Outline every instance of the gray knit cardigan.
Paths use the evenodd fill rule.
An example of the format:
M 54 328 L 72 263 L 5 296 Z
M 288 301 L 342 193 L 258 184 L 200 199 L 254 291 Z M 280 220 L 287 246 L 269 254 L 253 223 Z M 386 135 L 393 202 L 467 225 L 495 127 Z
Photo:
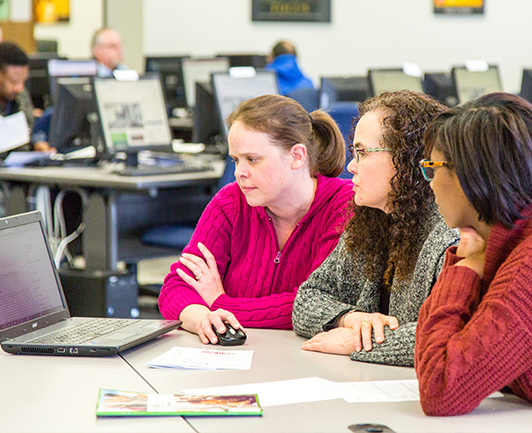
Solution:
M 459 241 L 459 232 L 446 226 L 441 216 L 434 210 L 419 228 L 417 239 L 422 245 L 419 257 L 412 274 L 401 281 L 393 279 L 389 307 L 389 314 L 398 318 L 399 326 L 394 332 L 385 326 L 385 341 L 378 345 L 373 338 L 373 349 L 369 351 L 354 352 L 350 354 L 352 360 L 384 364 L 414 366 L 414 354 L 415 334 L 418 315 L 421 305 L 428 296 L 442 268 L 445 250 Z M 294 331 L 300 336 L 311 337 L 327 329 L 327 325 L 333 322 L 340 313 L 350 310 L 370 313 L 379 312 L 379 304 L 382 281 L 371 281 L 361 275 L 360 270 L 364 260 L 362 252 L 353 256 L 347 250 L 343 234 L 337 246 L 326 260 L 309 277 L 299 288 L 294 304 L 292 318 Z

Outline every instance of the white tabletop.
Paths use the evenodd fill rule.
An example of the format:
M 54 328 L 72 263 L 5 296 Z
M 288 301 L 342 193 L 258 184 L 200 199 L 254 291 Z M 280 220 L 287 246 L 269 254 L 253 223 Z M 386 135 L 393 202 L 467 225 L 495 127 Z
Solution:
M 0 350 L 0 432 L 48 432 L 52 433 L 73 432 L 190 432 L 194 431 L 182 417 L 149 418 L 97 418 L 95 412 L 99 388 L 153 392 L 146 382 L 118 356 L 107 358 L 90 358 L 20 355 L 7 354 Z
M 531 432 L 532 405 L 512 396 L 506 396 L 502 398 L 487 399 L 470 414 L 458 417 L 438 418 L 428 417 L 424 415 L 418 402 L 384 403 L 348 403 L 341 399 L 308 403 L 266 407 L 262 417 L 244 418 L 187 418 L 191 425 L 200 432 L 220 433 L 251 432 L 349 432 L 347 425 L 361 423 L 375 423 L 387 425 L 398 433 L 476 432 L 480 433 Z M 176 393 L 184 389 L 264 382 L 310 377 L 318 377 L 337 382 L 415 379 L 415 371 L 411 368 L 386 366 L 354 362 L 347 357 L 302 351 L 300 345 L 303 340 L 290 331 L 250 329 L 246 344 L 233 349 L 251 349 L 255 351 L 251 371 L 221 371 L 160 370 L 148 368 L 144 364 L 174 346 L 193 347 L 204 347 L 196 336 L 181 330 L 175 331 L 147 345 L 125 352 L 124 357 L 159 393 Z

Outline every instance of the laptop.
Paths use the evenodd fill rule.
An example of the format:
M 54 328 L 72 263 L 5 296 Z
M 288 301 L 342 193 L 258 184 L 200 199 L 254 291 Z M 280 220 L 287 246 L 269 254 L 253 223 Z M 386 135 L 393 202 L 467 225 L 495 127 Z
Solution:
M 178 327 L 182 322 L 159 320 L 71 317 L 60 281 L 46 237 L 41 212 L 35 211 L 0 219 L 0 311 L 0 340 L 2 349 L 6 352 L 17 354 L 77 356 L 111 356 L 159 336 Z

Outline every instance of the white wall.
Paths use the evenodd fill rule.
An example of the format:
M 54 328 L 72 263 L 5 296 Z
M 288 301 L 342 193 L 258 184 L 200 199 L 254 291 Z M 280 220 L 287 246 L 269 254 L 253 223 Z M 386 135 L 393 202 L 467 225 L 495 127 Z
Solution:
M 46 24 L 35 25 L 34 34 L 35 39 L 54 39 L 58 41 L 59 54 L 75 59 L 82 58 L 86 58 L 91 56 L 91 47 L 92 37 L 95 31 L 103 26 L 103 4 L 102 0 L 70 0 L 70 22 L 51 25 Z
M 532 45 L 532 32 L 530 24 L 532 13 L 532 0 L 487 0 L 484 16 L 435 16 L 432 11 L 432 0 L 332 0 L 332 20 L 331 24 L 297 23 L 256 23 L 251 21 L 251 0 L 144 0 L 144 52 L 151 55 L 187 53 L 197 55 L 205 55 L 221 52 L 268 52 L 275 41 L 282 39 L 292 40 L 297 46 L 302 67 L 315 79 L 323 75 L 347 75 L 364 74 L 369 67 L 398 66 L 405 61 L 418 63 L 424 71 L 447 71 L 453 65 L 472 59 L 483 59 L 500 65 L 505 91 L 519 90 L 523 66 L 532 66 L 532 60 L 528 54 Z
M 532 42 L 530 19 L 532 15 L 532 0 L 486 0 L 486 13 L 482 16 L 435 16 L 432 11 L 432 0 L 332 0 L 332 20 L 331 24 L 315 23 L 257 23 L 251 21 L 251 0 L 142 0 L 143 28 L 135 29 L 143 36 L 142 43 L 125 40 L 126 46 L 139 45 L 136 49 L 146 55 L 180 54 L 209 55 L 221 52 L 269 52 L 273 43 L 281 39 L 291 39 L 297 46 L 302 67 L 316 80 L 323 75 L 351 75 L 364 74 L 369 67 L 398 66 L 404 61 L 418 63 L 424 71 L 444 71 L 469 59 L 483 59 L 500 65 L 505 91 L 517 91 L 520 87 L 522 68 L 532 66 L 532 54 L 528 56 Z M 50 26 L 36 25 L 35 36 L 41 39 L 54 38 L 59 40 L 61 53 L 71 57 L 90 56 L 90 40 L 94 31 L 103 25 L 103 2 L 110 6 L 117 0 L 71 0 L 71 23 Z M 130 9 L 138 7 L 139 1 L 134 1 L 129 9 L 124 9 L 124 16 L 139 13 Z M 130 57 L 131 66 L 136 66 L 138 61 Z M 128 53 L 124 61 L 128 65 Z

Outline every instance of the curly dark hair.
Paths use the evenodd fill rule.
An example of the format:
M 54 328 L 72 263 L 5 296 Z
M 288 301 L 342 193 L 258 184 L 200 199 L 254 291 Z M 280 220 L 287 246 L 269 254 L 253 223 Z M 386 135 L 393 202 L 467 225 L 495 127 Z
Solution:
M 353 254 L 359 251 L 364 251 L 365 260 L 365 273 L 367 278 L 376 279 L 382 275 L 385 284 L 390 288 L 392 278 L 403 279 L 413 272 L 421 247 L 416 240 L 421 222 L 434 207 L 434 198 L 428 182 L 425 181 L 418 163 L 424 156 L 424 133 L 431 120 L 448 108 L 425 94 L 405 90 L 394 92 L 386 92 L 368 99 L 359 106 L 359 117 L 353 119 L 348 141 L 352 153 L 355 129 L 359 119 L 369 112 L 379 112 L 383 116 L 382 125 L 381 146 L 392 149 L 392 161 L 396 171 L 391 180 L 391 190 L 389 194 L 388 214 L 379 209 L 356 205 L 353 200 L 353 216 L 346 226 L 345 232 L 347 248 Z

